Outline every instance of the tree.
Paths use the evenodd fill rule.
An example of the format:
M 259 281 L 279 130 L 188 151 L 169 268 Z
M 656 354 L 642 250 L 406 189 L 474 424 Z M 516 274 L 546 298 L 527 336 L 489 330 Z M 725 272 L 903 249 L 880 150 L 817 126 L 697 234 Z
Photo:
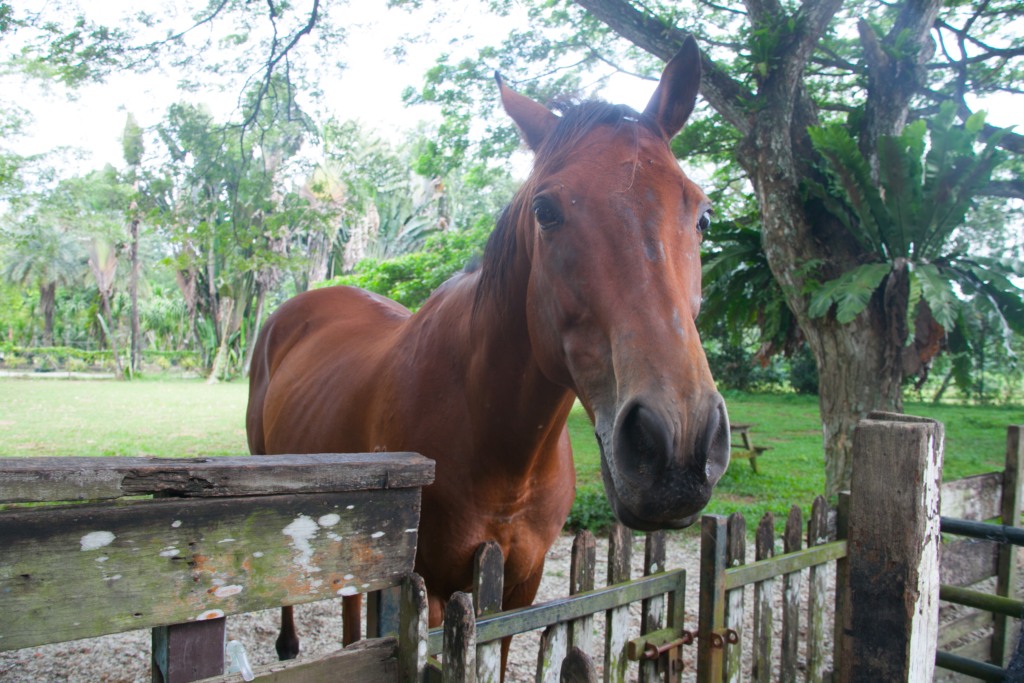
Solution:
M 8 250 L 4 256 L 3 271 L 5 279 L 16 284 L 33 286 L 38 289 L 40 313 L 44 321 L 42 346 L 52 346 L 54 342 L 54 319 L 57 286 L 73 283 L 82 274 L 82 253 L 77 239 L 67 231 L 59 221 L 53 220 L 53 215 L 43 211 L 24 217 L 18 228 L 10 231 L 5 240 L 8 244 Z
M 312 176 L 311 163 L 297 154 L 316 129 L 310 120 L 294 111 L 286 117 L 279 108 L 288 106 L 286 94 L 291 85 L 276 79 L 269 95 L 252 94 L 248 106 L 260 108 L 244 136 L 237 127 L 216 122 L 205 110 L 186 104 L 172 106 L 158 131 L 171 159 L 166 171 L 170 180 L 164 191 L 162 225 L 175 252 L 172 258 L 195 331 L 214 381 L 245 367 L 247 340 L 254 340 L 269 289 L 278 282 L 280 274 L 298 268 L 307 256 L 295 247 L 297 239 L 328 228 L 323 215 L 309 210 L 313 197 L 292 182 L 292 178 Z
M 725 156 L 752 187 L 757 203 L 765 256 L 791 312 L 811 348 L 819 370 L 821 411 L 826 455 L 827 492 L 834 493 L 849 483 L 853 428 L 870 409 L 901 410 L 902 364 L 891 362 L 893 347 L 900 348 L 907 342 L 906 319 L 891 315 L 890 304 L 907 311 L 909 289 L 900 302 L 883 297 L 884 286 L 873 294 L 860 314 L 841 322 L 833 309 L 822 316 L 811 310 L 811 291 L 874 259 L 873 255 L 819 197 L 808 196 L 807 179 L 826 182 L 821 158 L 808 131 L 832 122 L 845 123 L 866 161 L 872 184 L 879 186 L 879 140 L 899 136 L 908 121 L 935 116 L 941 102 L 953 102 L 961 121 L 972 115 L 968 96 L 1021 92 L 1024 75 L 1024 13 L 1017 2 L 942 5 L 938 0 L 901 0 L 897 3 L 806 0 L 796 5 L 759 0 L 728 4 L 700 2 L 683 12 L 676 3 L 580 0 L 573 4 L 533 4 L 531 28 L 537 39 L 525 33 L 510 37 L 503 49 L 484 53 L 481 62 L 541 62 L 534 70 L 558 73 L 565 66 L 618 64 L 624 70 L 642 73 L 649 69 L 651 55 L 667 61 L 690 32 L 704 48 L 702 96 L 712 108 L 675 139 L 677 154 L 689 161 L 723 161 Z M 1022 178 L 997 173 L 982 191 L 1003 197 L 1024 197 Z M 435 69 L 428 77 L 427 94 L 463 87 L 456 70 Z M 1024 144 L 1022 136 L 1010 132 L 999 140 L 1000 147 L 1018 156 Z M 553 43 L 543 27 L 572 31 L 562 46 Z M 980 132 L 984 140 L 997 132 L 987 124 Z
M 122 140 L 122 153 L 128 168 L 126 180 L 131 187 L 132 195 L 126 216 L 129 227 L 130 253 L 129 257 L 130 265 L 129 292 L 131 306 L 130 370 L 137 373 L 141 362 L 139 305 L 138 298 L 140 261 L 139 256 L 139 242 L 141 218 L 139 204 L 140 181 L 139 176 L 143 160 L 144 148 L 143 133 L 134 116 L 128 113 Z
M 125 70 L 144 72 L 170 68 L 182 74 L 185 88 L 195 87 L 197 82 L 224 81 L 242 93 L 238 100 L 244 116 L 237 124 L 243 133 L 254 127 L 263 98 L 276 97 L 288 117 L 302 115 L 295 98 L 308 71 L 317 79 L 322 78 L 326 66 L 340 70 L 341 66 L 332 59 L 332 47 L 344 39 L 344 32 L 321 1 L 252 3 L 247 0 L 219 0 L 207 3 L 177 3 L 144 11 L 129 10 L 112 26 L 91 20 L 88 6 L 76 0 L 57 0 L 42 7 L 15 12 L 12 6 L 0 3 L 0 35 L 17 33 L 21 49 L 13 58 L 26 74 L 61 83 L 73 88 L 85 83 L 102 81 L 110 74 Z M 286 91 L 275 93 L 275 78 L 291 85 Z M 318 91 L 314 82 L 301 89 L 314 96 Z

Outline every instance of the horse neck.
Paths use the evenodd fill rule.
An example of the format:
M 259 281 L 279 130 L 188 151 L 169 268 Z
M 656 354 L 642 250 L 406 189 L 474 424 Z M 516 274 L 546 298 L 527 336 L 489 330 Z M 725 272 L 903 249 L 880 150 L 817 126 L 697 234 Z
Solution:
M 497 266 L 486 256 L 480 270 L 461 278 L 439 294 L 436 305 L 426 306 L 417 315 L 431 316 L 435 333 L 447 336 L 446 344 L 453 364 L 463 366 L 465 384 L 462 388 L 475 431 L 474 441 L 502 451 L 512 466 L 529 466 L 520 459 L 535 456 L 560 433 L 575 397 L 569 390 L 550 381 L 541 371 L 533 354 L 526 318 L 526 295 L 529 276 L 529 259 L 525 245 L 520 242 L 514 250 L 515 257 L 503 263 L 504 275 L 496 280 L 485 270 Z

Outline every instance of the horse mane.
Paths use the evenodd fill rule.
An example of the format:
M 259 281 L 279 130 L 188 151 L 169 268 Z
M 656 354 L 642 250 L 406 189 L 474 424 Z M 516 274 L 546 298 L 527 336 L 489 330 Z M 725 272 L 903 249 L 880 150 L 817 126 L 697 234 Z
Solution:
M 502 310 L 507 302 L 497 295 L 505 290 L 507 281 L 517 257 L 516 229 L 524 211 L 529 212 L 537 178 L 546 176 L 554 172 L 564 163 L 569 152 L 575 148 L 583 138 L 599 126 L 612 126 L 616 129 L 638 124 L 657 134 L 661 134 L 653 120 L 627 106 L 612 104 L 599 100 L 589 100 L 577 104 L 555 105 L 561 113 L 557 126 L 536 151 L 532 171 L 510 202 L 502 211 L 486 244 L 480 266 L 480 278 L 474 305 L 474 312 L 486 301 Z

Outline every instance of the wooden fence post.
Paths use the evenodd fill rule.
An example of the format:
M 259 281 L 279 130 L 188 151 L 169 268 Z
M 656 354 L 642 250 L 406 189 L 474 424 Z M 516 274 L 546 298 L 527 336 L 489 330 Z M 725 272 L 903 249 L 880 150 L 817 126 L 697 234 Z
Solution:
M 388 636 L 394 636 L 398 634 L 401 604 L 401 586 L 396 586 L 371 592 L 366 595 L 366 638 L 378 638 Z
M 629 606 L 624 606 L 606 611 L 605 659 L 604 682 L 625 681 L 629 663 L 626 652 L 629 624 Z M 621 524 L 616 524 L 610 532 L 609 539 L 607 585 L 612 585 L 630 580 L 632 546 L 631 541 L 631 531 Z
M 1024 442 L 1021 438 L 1021 425 L 1008 426 L 1005 465 L 1003 476 L 1001 509 L 1002 525 L 1020 527 L 1024 492 L 1024 471 Z M 1015 647 L 1017 629 L 1014 624 L 1014 620 L 1002 614 L 995 614 L 992 642 L 991 661 L 1003 668 L 1007 665 Z M 998 554 L 996 595 L 1013 597 L 1016 591 L 1018 572 L 1016 559 L 1019 553 L 1017 546 L 1000 543 Z
M 594 590 L 595 586 L 596 558 L 596 542 L 593 534 L 587 530 L 577 531 L 573 541 L 570 569 L 570 596 Z M 570 622 L 570 631 L 569 636 L 570 648 L 576 647 L 588 654 L 593 652 L 593 615 L 587 616 Z
M 849 658 L 849 643 L 845 635 L 850 629 L 849 560 L 848 556 L 837 559 L 835 572 L 835 609 L 833 639 L 833 666 L 830 676 L 833 680 L 840 680 L 840 674 L 843 670 L 843 662 Z M 849 525 L 850 491 L 839 491 L 838 498 L 836 524 L 837 540 L 849 540 Z
M 775 579 L 765 579 L 754 584 L 754 596 L 752 642 L 752 680 L 756 683 L 769 683 L 772 678 L 772 655 L 773 651 L 774 607 L 773 603 Z M 755 561 L 765 560 L 774 556 L 774 514 L 769 511 L 764 514 L 759 523 L 755 536 Z
M 643 575 L 647 576 L 665 571 L 666 553 L 665 533 L 661 531 L 647 533 L 646 538 Z M 662 627 L 665 611 L 665 601 L 664 596 L 656 596 L 652 598 L 643 600 L 641 606 L 641 634 L 644 635 L 658 630 Z M 639 666 L 639 682 L 644 683 L 657 683 L 663 680 L 662 670 L 667 669 L 670 660 L 669 653 L 665 653 L 659 660 L 641 660 Z
M 821 683 L 824 679 L 824 624 L 825 602 L 827 597 L 826 574 L 825 568 L 819 565 L 809 568 L 808 585 L 807 656 L 806 670 L 808 683 Z M 817 496 L 813 502 L 811 516 L 808 523 L 808 547 L 813 547 L 828 542 L 827 504 L 823 496 Z
M 742 679 L 742 649 L 745 643 L 749 647 L 750 641 L 744 638 L 744 586 L 728 591 L 725 618 L 725 626 L 737 633 L 737 643 L 726 650 L 723 666 L 723 680 L 733 683 L 739 683 Z M 743 566 L 746 562 L 746 529 L 745 518 L 737 511 L 728 517 L 728 545 L 726 561 L 729 568 Z
M 697 679 L 703 683 L 719 683 L 722 679 L 723 659 L 726 644 L 724 638 L 725 604 L 725 576 L 727 544 L 726 540 L 727 518 L 719 515 L 704 515 L 701 520 L 701 546 L 698 630 L 698 664 Z
M 473 597 L 475 618 L 501 611 L 503 599 L 504 559 L 500 546 L 494 541 L 488 541 L 477 547 L 474 558 Z M 477 645 L 476 672 L 478 683 L 499 683 L 501 676 L 501 640 Z
M 596 669 L 590 656 L 578 647 L 573 646 L 562 663 L 560 670 L 559 683 L 597 683 L 597 676 Z
M 417 574 L 409 574 L 403 581 L 400 591 L 399 630 L 398 629 L 399 645 L 398 661 L 400 683 L 418 683 L 422 680 L 427 660 L 428 622 L 429 612 L 426 589 L 422 578 Z
M 844 634 L 850 648 L 844 651 L 840 681 L 930 681 L 933 677 L 938 625 L 939 591 L 938 557 L 939 545 L 939 507 L 944 431 L 942 424 L 932 420 L 888 413 L 873 413 L 856 427 L 854 436 L 852 494 L 849 515 L 849 621 L 852 629 Z
M 472 598 L 464 592 L 456 592 L 450 598 L 445 608 L 443 639 L 443 662 L 442 677 L 443 683 L 476 683 L 476 625 Z
M 783 575 L 782 629 L 780 674 L 781 680 L 795 681 L 797 677 L 799 630 L 799 615 L 802 573 L 798 571 Z M 784 553 L 793 553 L 802 549 L 802 533 L 803 529 L 802 512 L 799 506 L 793 505 L 788 516 L 783 539 L 784 545 Z
M 197 620 L 192 622 L 152 628 L 152 683 L 185 683 L 224 674 L 226 617 Z

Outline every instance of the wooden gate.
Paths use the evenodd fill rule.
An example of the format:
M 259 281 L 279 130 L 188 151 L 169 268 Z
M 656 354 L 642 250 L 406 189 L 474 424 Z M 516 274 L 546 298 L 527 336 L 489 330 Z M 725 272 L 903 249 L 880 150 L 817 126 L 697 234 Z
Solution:
M 421 488 L 433 480 L 433 462 L 415 454 L 393 454 L 233 457 L 196 460 L 137 458 L 53 458 L 0 460 L 0 503 L 32 503 L 0 511 L 0 600 L 0 651 L 153 627 L 154 681 L 189 681 L 224 673 L 224 623 L 226 615 L 329 599 L 402 585 L 407 597 L 403 618 L 426 631 L 426 601 L 421 582 L 410 576 L 416 547 Z M 425 659 L 416 645 L 399 648 L 397 639 L 382 637 L 313 662 L 291 662 L 267 668 L 277 681 L 297 680 L 346 666 L 361 680 L 417 680 Z

